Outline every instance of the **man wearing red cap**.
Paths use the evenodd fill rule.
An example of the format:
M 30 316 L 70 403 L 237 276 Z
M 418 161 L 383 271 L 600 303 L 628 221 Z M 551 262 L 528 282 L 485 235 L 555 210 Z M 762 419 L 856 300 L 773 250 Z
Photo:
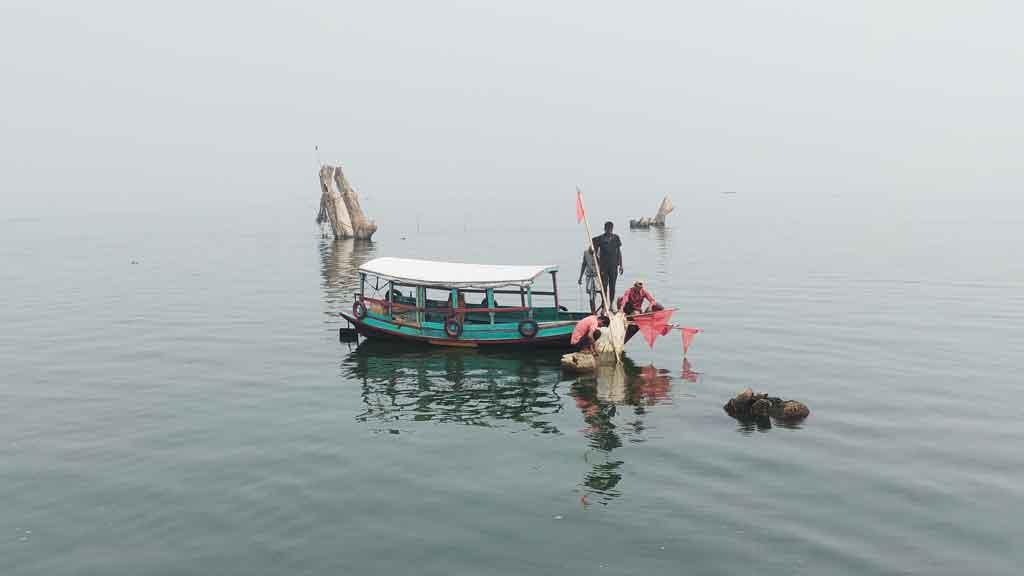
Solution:
M 643 281 L 639 280 L 620 297 L 617 307 L 628 315 L 639 313 L 643 312 L 643 304 L 646 299 L 650 302 L 652 309 L 656 307 L 657 304 L 652 294 L 645 289 Z

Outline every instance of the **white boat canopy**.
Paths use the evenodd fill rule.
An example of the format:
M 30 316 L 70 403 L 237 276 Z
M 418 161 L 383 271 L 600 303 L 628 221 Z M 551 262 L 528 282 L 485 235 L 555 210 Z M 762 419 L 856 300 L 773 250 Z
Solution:
M 447 288 L 494 288 L 508 286 L 526 286 L 532 284 L 535 279 L 545 273 L 557 271 L 557 266 L 545 265 L 531 266 L 483 265 L 387 257 L 380 257 L 363 264 L 359 269 L 362 273 L 371 274 L 383 279 L 411 285 Z

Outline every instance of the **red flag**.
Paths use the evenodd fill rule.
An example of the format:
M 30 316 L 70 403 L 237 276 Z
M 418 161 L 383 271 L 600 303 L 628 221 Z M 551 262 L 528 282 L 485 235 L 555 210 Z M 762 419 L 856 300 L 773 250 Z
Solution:
M 639 330 L 652 349 L 655 339 L 660 335 L 667 333 L 668 329 L 667 325 L 674 311 L 673 309 L 667 309 L 647 314 L 639 315 L 633 317 L 633 322 L 638 326 Z
M 576 213 L 577 223 L 583 222 L 585 214 L 583 204 L 582 195 L 581 191 L 577 187 L 576 209 Z
M 688 349 L 692 343 L 697 333 L 701 332 L 701 329 L 692 328 L 688 328 L 684 327 L 682 330 L 682 336 L 684 352 L 684 356 L 687 353 Z

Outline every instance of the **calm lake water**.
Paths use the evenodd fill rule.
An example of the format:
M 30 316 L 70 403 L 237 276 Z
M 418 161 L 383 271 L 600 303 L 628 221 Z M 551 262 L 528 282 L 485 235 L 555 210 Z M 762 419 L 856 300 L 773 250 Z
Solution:
M 494 230 L 387 223 L 372 245 L 321 239 L 306 212 L 277 206 L 231 217 L 147 215 L 1 220 L 0 228 L 0 575 L 119 574 L 1017 574 L 1024 558 L 1023 426 L 1016 401 L 1024 360 L 1024 260 L 1014 253 L 1024 242 L 1020 221 L 830 217 L 825 209 L 799 219 L 732 195 L 672 214 L 671 230 L 622 231 L 627 280 L 642 276 L 659 299 L 680 308 L 676 320 L 702 329 L 684 364 L 678 333 L 659 340 L 652 351 L 639 338 L 628 346 L 628 366 L 585 380 L 560 373 L 557 353 L 485 353 L 339 343 L 337 312 L 350 306 L 357 265 L 376 255 L 435 257 L 486 263 L 559 263 L 563 300 L 580 301 L 576 279 L 583 233 L 573 224 L 570 194 L 563 229 L 505 226 Z M 746 386 L 807 403 L 813 412 L 801 426 L 760 428 L 735 422 L 720 407 Z

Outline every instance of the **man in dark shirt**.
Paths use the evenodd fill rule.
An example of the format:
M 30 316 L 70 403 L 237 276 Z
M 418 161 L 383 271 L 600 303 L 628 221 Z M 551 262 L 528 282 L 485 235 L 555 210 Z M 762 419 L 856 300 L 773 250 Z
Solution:
M 593 238 L 593 243 L 596 253 L 602 281 L 606 287 L 610 299 L 609 308 L 615 305 L 615 287 L 617 276 L 623 273 L 621 247 L 622 243 L 618 235 L 613 233 L 613 223 L 609 221 L 604 224 L 604 234 Z

